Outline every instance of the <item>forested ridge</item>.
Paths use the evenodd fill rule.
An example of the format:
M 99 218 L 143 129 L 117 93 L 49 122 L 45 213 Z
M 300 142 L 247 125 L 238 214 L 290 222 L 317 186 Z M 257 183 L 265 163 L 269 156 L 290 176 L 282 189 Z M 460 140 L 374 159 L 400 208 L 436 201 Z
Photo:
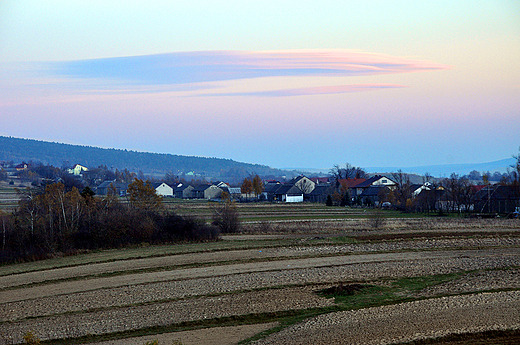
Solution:
M 142 171 L 148 174 L 152 173 L 161 174 L 168 172 L 179 174 L 191 172 L 204 176 L 225 177 L 229 175 L 245 175 L 253 173 L 264 175 L 281 175 L 282 171 L 263 165 L 237 162 L 230 159 L 189 156 L 143 152 L 119 149 L 108 149 L 89 146 L 75 145 L 19 138 L 0 136 L 0 161 L 12 161 L 16 163 L 31 161 L 56 166 L 80 164 L 89 167 L 97 167 L 105 164 L 108 168 L 121 169 L 127 169 L 131 171 Z

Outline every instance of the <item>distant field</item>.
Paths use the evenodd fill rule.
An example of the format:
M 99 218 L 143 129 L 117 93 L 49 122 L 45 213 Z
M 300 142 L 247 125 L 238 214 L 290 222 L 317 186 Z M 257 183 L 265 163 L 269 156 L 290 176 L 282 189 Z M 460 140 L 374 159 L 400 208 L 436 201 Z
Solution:
M 7 212 L 11 212 L 17 205 L 20 198 L 15 189 L 24 189 L 31 184 L 25 183 L 21 184 L 19 183 L 11 185 L 6 181 L 0 181 L 0 209 Z

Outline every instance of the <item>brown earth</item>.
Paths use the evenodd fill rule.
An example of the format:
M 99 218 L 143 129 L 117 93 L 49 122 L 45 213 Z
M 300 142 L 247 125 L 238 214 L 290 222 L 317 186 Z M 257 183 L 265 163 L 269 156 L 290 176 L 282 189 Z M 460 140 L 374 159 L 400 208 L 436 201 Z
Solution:
M 0 267 L 0 331 L 6 343 L 22 341 L 22 335 L 32 329 L 41 340 L 117 333 L 195 322 L 203 326 L 205 321 L 292 310 L 331 306 L 335 300 L 320 297 L 313 292 L 320 288 L 329 287 L 339 282 L 352 283 L 394 278 L 471 271 L 476 271 L 460 279 L 426 289 L 413 297 L 430 299 L 389 306 L 327 314 L 305 321 L 259 341 L 260 344 L 306 344 L 335 343 L 348 338 L 352 344 L 386 344 L 467 331 L 520 328 L 520 277 L 520 237 L 507 234 L 502 236 L 461 238 L 429 238 L 410 240 L 338 245 L 299 246 L 184 254 L 65 267 L 42 271 L 3 275 Z M 177 338 L 184 344 L 234 344 L 274 325 L 261 323 L 256 329 L 254 325 L 208 328 L 186 332 L 173 332 L 163 329 L 164 335 L 121 337 L 102 344 L 142 344 L 156 338 L 168 344 Z M 451 293 L 469 295 L 438 297 Z M 497 291 L 490 293 L 476 293 L 481 291 Z M 198 267 L 182 267 L 194 264 Z

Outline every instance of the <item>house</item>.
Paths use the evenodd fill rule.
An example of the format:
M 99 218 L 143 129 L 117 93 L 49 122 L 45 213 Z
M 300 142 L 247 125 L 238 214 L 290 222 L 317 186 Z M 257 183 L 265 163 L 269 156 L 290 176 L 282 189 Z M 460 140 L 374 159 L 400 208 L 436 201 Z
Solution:
M 315 185 L 325 184 L 326 185 L 330 183 L 329 178 L 327 177 L 311 177 L 310 180 L 315 183 Z
M 363 203 L 369 205 L 373 205 L 378 206 L 381 200 L 381 197 L 389 191 L 389 187 L 388 186 L 379 184 L 381 185 L 372 185 L 367 188 L 363 190 L 363 192 L 359 195 Z
M 328 195 L 332 195 L 332 188 L 330 184 L 318 184 L 311 193 L 303 195 L 305 200 L 310 202 L 325 203 Z
M 304 202 L 304 194 L 302 190 L 295 185 L 289 184 L 282 184 L 274 193 L 274 200 L 284 202 L 290 203 L 297 202 Z
M 109 195 L 126 196 L 128 187 L 127 183 L 118 182 L 115 180 L 111 181 L 105 181 L 100 184 L 96 189 L 96 194 L 99 195 Z
M 174 196 L 175 198 L 184 199 L 188 199 L 193 197 L 193 193 L 192 192 L 194 188 L 194 187 L 188 184 L 179 183 L 177 186 L 174 190 Z
M 23 171 L 28 169 L 28 164 L 24 162 L 15 166 L 16 171 Z
M 292 185 L 293 185 L 299 188 L 304 194 L 308 194 L 312 192 L 316 185 L 312 180 L 302 175 L 297 177 L 296 177 L 291 180 L 285 184 Z
M 270 201 L 273 201 L 275 198 L 275 193 L 278 188 L 282 185 L 280 182 L 276 181 L 270 181 L 264 185 L 264 190 L 262 193 L 262 199 Z
M 427 182 L 423 184 L 414 184 L 410 185 L 410 191 L 412 198 L 414 198 L 418 196 L 423 190 L 431 190 L 434 188 L 432 184 L 428 182 Z
M 223 191 L 223 190 L 215 185 L 201 185 L 194 187 L 192 191 L 193 197 L 193 198 L 202 199 L 213 199 L 220 198 Z
M 228 194 L 230 199 L 235 199 L 237 200 L 242 198 L 241 188 L 239 187 L 221 187 L 222 191 Z
M 221 181 L 219 181 L 212 183 L 212 184 L 220 188 L 229 188 L 230 186 L 230 185 L 226 183 Z
M 337 181 L 341 187 L 340 188 L 346 191 L 349 191 L 350 197 L 354 198 L 355 197 L 357 196 L 355 187 L 360 184 L 365 182 L 368 179 L 360 178 L 353 178 L 349 179 L 340 179 Z
M 385 176 L 380 175 L 376 175 L 352 187 L 353 194 L 352 197 L 360 196 L 363 192 L 366 189 L 371 186 L 380 186 L 378 185 L 389 187 L 392 191 L 397 185 L 397 183 Z
M 68 169 L 68 173 L 77 176 L 82 176 L 82 173 L 88 171 L 88 168 L 83 166 L 79 164 L 75 164 L 71 169 Z
M 174 195 L 174 191 L 172 187 L 171 187 L 167 184 L 163 182 L 155 182 L 157 183 L 153 183 L 152 186 L 155 190 L 157 195 L 159 195 L 165 197 L 173 197 Z
M 502 185 L 489 185 L 479 190 L 474 197 L 474 207 L 475 211 L 483 213 L 513 213 L 520 205 L 520 190 L 514 186 Z

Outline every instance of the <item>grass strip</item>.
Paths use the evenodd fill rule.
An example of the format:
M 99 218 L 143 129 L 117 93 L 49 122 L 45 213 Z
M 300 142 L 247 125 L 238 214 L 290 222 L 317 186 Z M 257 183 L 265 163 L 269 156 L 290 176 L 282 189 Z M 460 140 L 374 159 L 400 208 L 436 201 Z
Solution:
M 121 339 L 176 332 L 206 328 L 232 326 L 264 323 L 276 321 L 293 320 L 303 320 L 306 318 L 326 313 L 334 312 L 341 310 L 335 306 L 330 307 L 316 308 L 312 308 L 301 310 L 291 310 L 275 312 L 240 315 L 209 319 L 183 322 L 171 325 L 150 327 L 141 329 L 100 335 L 83 336 L 83 337 L 41 341 L 41 344 L 53 344 L 57 345 L 68 344 L 85 344 L 89 343 Z

